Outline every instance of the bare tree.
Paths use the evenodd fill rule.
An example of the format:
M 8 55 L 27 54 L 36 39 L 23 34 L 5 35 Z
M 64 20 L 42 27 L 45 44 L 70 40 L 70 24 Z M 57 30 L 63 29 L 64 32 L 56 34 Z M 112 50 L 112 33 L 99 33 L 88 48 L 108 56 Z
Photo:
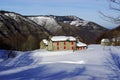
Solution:
M 110 9 L 111 9 L 115 10 L 120 11 L 120 0 L 108 0 L 110 1 L 109 4 Z M 117 5 L 117 6 L 116 7 L 116 5 Z
M 120 24 L 120 15 L 113 16 L 109 16 L 100 11 L 99 13 L 102 14 L 103 17 L 101 17 L 105 20 L 112 22 L 116 24 Z M 109 6 L 109 8 L 113 11 L 115 11 L 119 13 L 120 11 L 120 0 L 108 0 Z

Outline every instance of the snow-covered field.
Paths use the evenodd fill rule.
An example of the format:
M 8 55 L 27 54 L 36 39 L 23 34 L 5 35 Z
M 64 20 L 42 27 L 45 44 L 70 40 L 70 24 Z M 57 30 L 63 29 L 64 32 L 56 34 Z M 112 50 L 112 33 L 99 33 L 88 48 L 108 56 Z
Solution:
M 17 52 L 17 56 L 14 58 L 6 58 L 7 56 L 3 55 L 7 52 L 4 50 L 0 50 L 0 80 L 120 80 L 120 47 L 115 47 L 111 46 L 105 47 L 98 45 L 89 45 L 87 50 L 77 51 L 47 51 L 43 49 L 36 50 L 32 51 L 24 52 Z

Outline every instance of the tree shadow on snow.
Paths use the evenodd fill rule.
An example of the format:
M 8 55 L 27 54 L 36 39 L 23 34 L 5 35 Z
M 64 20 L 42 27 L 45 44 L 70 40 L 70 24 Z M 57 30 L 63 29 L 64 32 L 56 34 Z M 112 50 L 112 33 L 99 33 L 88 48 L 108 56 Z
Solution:
M 47 80 L 61 80 L 65 78 L 71 78 L 76 76 L 80 76 L 86 69 L 85 67 L 81 68 L 77 68 L 72 71 L 73 72 L 62 71 L 48 75 L 44 78 Z
M 120 80 L 120 54 L 118 54 L 114 52 L 111 50 L 110 51 L 110 57 L 107 58 L 107 62 L 105 63 L 107 67 L 108 67 L 111 72 L 112 70 L 112 73 L 107 76 L 109 76 L 109 80 Z
M 49 73 L 49 68 L 44 65 L 41 65 L 41 66 L 34 68 L 33 68 L 26 70 L 20 72 L 7 75 L 6 75 L 1 76 L 0 74 L 0 79 L 3 80 L 61 80 L 65 78 L 69 78 L 77 76 L 82 74 L 86 69 L 85 67 L 81 68 L 75 68 L 72 72 L 68 72 L 64 70 L 62 72 L 62 70 L 57 72 L 53 72 Z

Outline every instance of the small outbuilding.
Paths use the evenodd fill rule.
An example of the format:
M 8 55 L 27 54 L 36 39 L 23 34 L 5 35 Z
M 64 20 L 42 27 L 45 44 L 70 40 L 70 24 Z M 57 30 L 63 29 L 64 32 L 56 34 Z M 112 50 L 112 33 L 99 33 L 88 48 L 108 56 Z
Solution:
M 101 45 L 105 46 L 109 46 L 110 44 L 110 40 L 106 38 L 101 40 Z
M 112 38 L 112 39 L 111 42 L 112 40 L 111 45 L 114 46 L 120 46 L 120 37 L 115 37 L 117 38 Z
M 115 46 L 117 41 L 114 37 L 113 39 L 112 37 L 111 42 L 112 40 L 111 45 L 114 46 Z
M 87 44 L 81 42 L 77 42 L 77 50 L 83 50 L 87 49 Z

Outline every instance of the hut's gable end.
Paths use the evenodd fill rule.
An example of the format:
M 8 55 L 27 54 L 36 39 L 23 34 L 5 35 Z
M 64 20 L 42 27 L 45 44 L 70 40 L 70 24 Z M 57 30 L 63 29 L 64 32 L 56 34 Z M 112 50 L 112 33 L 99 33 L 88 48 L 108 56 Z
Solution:
M 40 49 L 45 49 L 46 47 L 45 43 L 42 41 L 40 43 Z
M 43 39 L 40 43 L 40 48 L 43 49 L 47 48 L 48 44 L 48 41 L 45 39 Z

